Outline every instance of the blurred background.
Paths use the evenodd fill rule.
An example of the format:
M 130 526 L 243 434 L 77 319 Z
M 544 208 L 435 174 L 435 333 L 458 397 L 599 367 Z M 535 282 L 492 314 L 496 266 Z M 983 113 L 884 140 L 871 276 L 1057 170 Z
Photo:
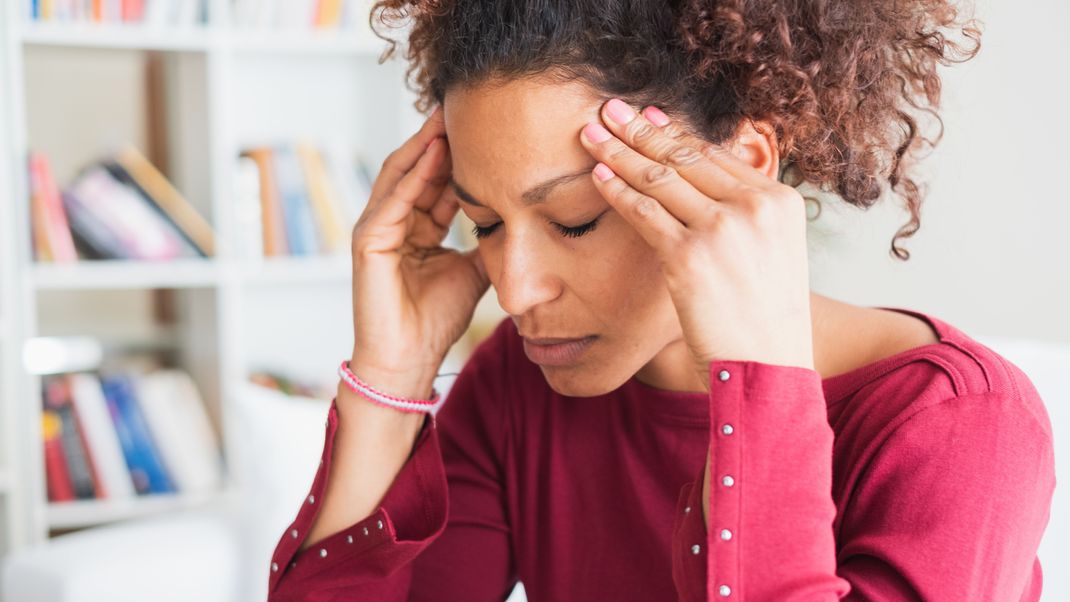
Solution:
M 272 550 L 311 485 L 323 443 L 323 421 L 337 382 L 336 364 L 352 350 L 349 235 L 383 159 L 421 124 L 399 60 L 377 61 L 386 44 L 368 30 L 369 0 L 2 0 L 0 12 L 0 602 L 110 600 L 263 600 Z M 984 23 L 981 52 L 973 61 L 944 70 L 944 138 L 919 170 L 929 189 L 918 234 L 901 242 L 912 254 L 907 263 L 889 257 L 889 243 L 908 215 L 897 203 L 882 203 L 865 212 L 829 199 L 810 229 L 811 279 L 816 291 L 861 305 L 911 307 L 938 316 L 999 351 L 1026 371 L 1045 398 L 1056 432 L 1057 480 L 1070 483 L 1070 318 L 1070 195 L 1062 181 L 1062 145 L 1070 130 L 1057 108 L 1070 91 L 1063 62 L 1070 54 L 1061 30 L 1070 8 L 1054 0 L 1032 2 L 1029 9 L 983 0 L 975 12 Z M 1070 600 L 1070 578 L 1058 569 L 1070 562 L 1070 496 L 1059 489 L 1041 552 L 1046 600 Z M 503 318 L 492 289 L 483 299 L 470 329 L 451 351 L 436 386 L 444 395 L 472 348 Z M 468 220 L 459 214 L 446 245 L 473 247 Z M 520 585 L 511 600 L 525 599 Z

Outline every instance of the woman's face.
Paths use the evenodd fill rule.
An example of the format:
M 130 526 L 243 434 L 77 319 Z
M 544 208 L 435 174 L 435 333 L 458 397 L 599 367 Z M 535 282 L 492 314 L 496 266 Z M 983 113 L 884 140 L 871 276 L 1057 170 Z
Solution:
M 589 175 L 596 161 L 580 144 L 579 132 L 588 121 L 598 121 L 602 100 L 583 83 L 541 83 L 523 80 L 449 91 L 443 104 L 452 160 L 452 192 L 460 198 L 461 211 L 485 232 L 477 244 L 501 308 L 510 315 L 521 335 L 536 338 L 596 337 L 578 358 L 565 365 L 539 365 L 550 386 L 559 393 L 574 396 L 593 396 L 614 390 L 634 374 L 644 382 L 667 388 L 701 390 L 689 362 L 676 313 L 652 247 L 600 196 Z M 574 230 L 597 219 L 593 228 Z

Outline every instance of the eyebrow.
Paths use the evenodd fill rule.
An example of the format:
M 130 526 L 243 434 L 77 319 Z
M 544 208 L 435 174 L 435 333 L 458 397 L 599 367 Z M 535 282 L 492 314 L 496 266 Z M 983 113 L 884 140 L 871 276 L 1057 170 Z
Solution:
M 574 181 L 579 178 L 589 176 L 594 165 L 551 178 L 531 187 L 522 193 L 521 200 L 524 207 L 544 202 L 554 188 Z M 449 181 L 461 200 L 469 204 L 479 207 L 486 207 L 451 177 Z

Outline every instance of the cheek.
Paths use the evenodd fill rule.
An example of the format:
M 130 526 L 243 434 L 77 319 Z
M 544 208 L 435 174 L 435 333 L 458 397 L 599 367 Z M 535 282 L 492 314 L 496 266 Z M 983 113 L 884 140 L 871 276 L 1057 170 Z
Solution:
M 604 310 L 604 315 L 613 315 L 619 319 L 634 320 L 651 313 L 652 308 L 668 299 L 666 286 L 660 270 L 660 261 L 643 239 L 628 224 L 613 224 L 611 237 L 609 231 L 599 242 L 598 250 L 594 252 L 589 251 L 575 258 L 576 273 L 572 279 L 573 286 L 583 290 L 583 296 Z

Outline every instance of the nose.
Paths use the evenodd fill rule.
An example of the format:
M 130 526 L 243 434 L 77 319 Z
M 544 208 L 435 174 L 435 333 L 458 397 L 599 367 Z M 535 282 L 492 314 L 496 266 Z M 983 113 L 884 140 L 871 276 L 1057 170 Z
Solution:
M 562 288 L 560 276 L 556 272 L 556 264 L 552 256 L 553 250 L 548 241 L 540 240 L 535 232 L 518 231 L 511 233 L 503 233 L 500 261 L 495 287 L 500 307 L 511 316 L 520 316 L 530 311 L 539 304 L 551 301 L 559 296 Z

